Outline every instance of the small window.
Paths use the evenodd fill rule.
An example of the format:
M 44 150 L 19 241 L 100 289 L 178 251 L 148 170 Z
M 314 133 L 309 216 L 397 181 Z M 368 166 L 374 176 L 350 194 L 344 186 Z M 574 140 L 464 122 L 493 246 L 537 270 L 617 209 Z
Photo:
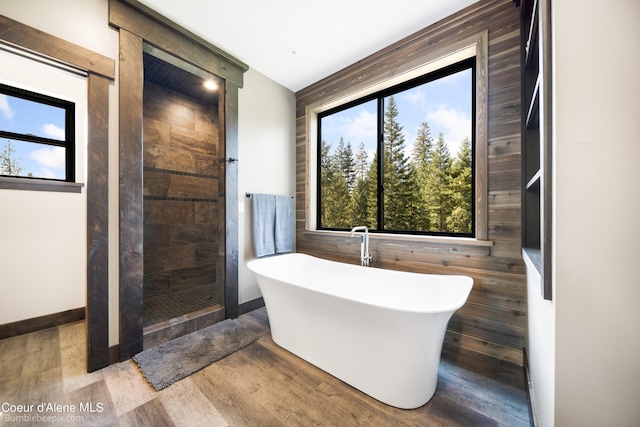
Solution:
M 75 182 L 75 103 L 0 84 L 0 175 L 4 176 Z
M 372 231 L 469 237 L 475 237 L 474 192 L 475 160 L 475 58 L 471 58 L 421 77 L 327 111 L 318 115 L 318 229 L 347 230 L 356 225 L 367 225 Z

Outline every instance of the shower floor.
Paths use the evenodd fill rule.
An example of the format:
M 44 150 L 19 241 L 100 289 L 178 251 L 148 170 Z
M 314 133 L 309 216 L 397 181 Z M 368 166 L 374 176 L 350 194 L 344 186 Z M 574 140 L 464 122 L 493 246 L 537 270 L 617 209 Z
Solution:
M 219 303 L 221 297 L 216 295 L 215 286 L 212 284 L 170 293 L 144 298 L 144 315 L 143 326 L 145 327 L 159 323 L 213 306 Z

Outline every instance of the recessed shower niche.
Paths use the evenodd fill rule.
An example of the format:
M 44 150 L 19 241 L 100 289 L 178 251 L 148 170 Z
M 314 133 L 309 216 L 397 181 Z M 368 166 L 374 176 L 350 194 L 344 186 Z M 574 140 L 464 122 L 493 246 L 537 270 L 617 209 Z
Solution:
M 144 70 L 143 117 L 143 265 L 144 347 L 149 347 L 224 319 L 224 205 L 224 156 L 219 119 L 219 96 L 217 90 L 204 88 L 204 79 L 164 60 L 172 58 L 165 54 L 160 58 L 145 50 L 143 57 Z M 217 87 L 223 87 L 223 82 L 217 81 Z

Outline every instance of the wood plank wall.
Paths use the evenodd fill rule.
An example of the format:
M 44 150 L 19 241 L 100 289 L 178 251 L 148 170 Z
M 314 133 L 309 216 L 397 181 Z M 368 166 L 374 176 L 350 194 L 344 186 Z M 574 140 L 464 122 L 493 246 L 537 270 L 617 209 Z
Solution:
M 349 88 L 367 81 L 375 82 L 394 74 L 395 66 L 411 57 L 413 62 L 418 51 L 427 51 L 455 43 L 488 30 L 488 171 L 488 239 L 494 243 L 490 250 L 439 243 L 432 244 L 413 238 L 371 239 L 375 267 L 441 274 L 465 274 L 474 278 L 474 287 L 467 304 L 451 319 L 445 341 L 445 352 L 454 357 L 459 353 L 467 357 L 476 352 L 521 365 L 526 331 L 526 307 L 525 270 L 521 255 L 520 164 L 520 95 L 519 12 L 511 0 L 488 0 L 479 2 L 352 65 L 319 82 L 296 93 L 297 107 L 296 136 L 296 191 L 297 251 L 329 259 L 359 263 L 359 242 L 347 235 L 323 234 L 307 230 L 309 212 L 309 147 L 315 147 L 316 141 L 308 141 L 306 108 L 325 99 L 336 99 L 349 92 Z

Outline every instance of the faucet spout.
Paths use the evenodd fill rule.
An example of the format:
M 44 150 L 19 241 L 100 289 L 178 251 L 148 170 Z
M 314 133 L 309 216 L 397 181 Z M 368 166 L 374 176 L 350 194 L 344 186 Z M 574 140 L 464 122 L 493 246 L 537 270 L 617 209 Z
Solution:
M 350 235 L 353 237 L 356 231 L 364 231 L 364 236 L 361 236 L 361 266 L 369 266 L 372 259 L 372 257 L 369 252 L 369 235 L 367 226 L 357 226 L 352 228 Z
M 357 226 L 352 228 L 350 233 L 351 237 L 353 237 L 355 232 L 358 231 L 365 231 L 366 234 L 368 231 L 368 227 L 366 226 Z

